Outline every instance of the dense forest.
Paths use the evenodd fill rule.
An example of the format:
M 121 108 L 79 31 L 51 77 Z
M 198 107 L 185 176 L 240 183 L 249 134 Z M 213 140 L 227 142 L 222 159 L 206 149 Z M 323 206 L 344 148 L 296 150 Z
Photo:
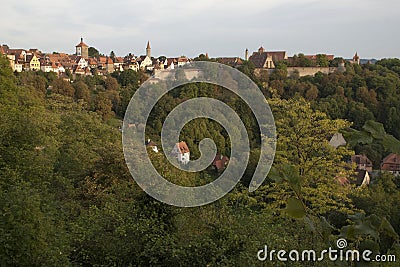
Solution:
M 99 76 L 77 77 L 72 83 L 51 73 L 35 72 L 13 73 L 6 58 L 0 57 L 0 266 L 369 266 L 398 266 L 395 262 L 382 265 L 377 263 L 313 262 L 259 262 L 256 253 L 266 245 L 277 250 L 312 249 L 319 251 L 336 246 L 336 240 L 346 237 L 350 249 L 369 249 L 376 254 L 394 254 L 400 261 L 400 178 L 387 173 L 380 173 L 367 187 L 343 186 L 334 178 L 340 175 L 353 179 L 355 166 L 349 169 L 348 159 L 356 153 L 366 154 L 378 169 L 382 158 L 391 152 L 400 153 L 400 59 L 383 59 L 372 65 L 346 64 L 346 72 L 302 77 L 287 77 L 286 65 L 280 62 L 273 74 L 256 77 L 251 63 L 246 61 L 238 68 L 254 81 L 266 97 L 274 115 L 277 129 L 277 150 L 273 168 L 263 185 L 251 194 L 247 187 L 258 160 L 260 144 L 258 126 L 249 108 L 236 95 L 214 85 L 199 83 L 179 87 L 163 97 L 153 109 L 146 130 L 147 137 L 158 143 L 163 120 L 176 105 L 188 99 L 205 96 L 222 100 L 238 113 L 248 131 L 251 147 L 250 159 L 243 179 L 229 194 L 212 204 L 195 208 L 180 208 L 167 205 L 152 199 L 138 187 L 126 167 L 121 144 L 121 123 L 130 100 L 137 89 L 150 76 L 143 72 L 126 71 L 105 77 Z M 196 119 L 183 128 L 181 138 L 187 142 L 193 159 L 199 157 L 198 143 L 206 137 L 213 138 L 221 154 L 230 155 L 229 137 L 221 126 L 208 119 Z M 179 172 L 168 163 L 162 153 L 149 151 L 153 164 L 167 178 L 179 184 L 205 184 L 219 175 L 211 168 L 199 173 Z M 349 141 L 346 147 L 333 148 L 329 144 L 329 137 L 341 131 Z

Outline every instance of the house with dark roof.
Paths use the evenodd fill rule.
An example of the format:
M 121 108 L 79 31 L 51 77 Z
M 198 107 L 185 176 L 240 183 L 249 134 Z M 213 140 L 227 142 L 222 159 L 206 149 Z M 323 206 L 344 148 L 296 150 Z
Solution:
M 373 165 L 371 160 L 369 160 L 367 156 L 363 155 L 355 155 L 351 156 L 351 162 L 356 164 L 357 168 L 357 170 L 364 170 L 368 172 L 372 172 Z
M 242 59 L 241 59 L 238 57 L 219 57 L 221 58 L 217 58 L 217 62 L 223 64 L 233 67 L 236 67 L 234 68 L 241 66 L 243 63 Z

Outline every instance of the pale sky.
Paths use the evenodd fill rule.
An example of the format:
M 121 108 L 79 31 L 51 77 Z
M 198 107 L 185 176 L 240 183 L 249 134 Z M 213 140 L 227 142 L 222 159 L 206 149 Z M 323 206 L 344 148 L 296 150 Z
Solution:
M 1 3 L 0 28 L 0 44 L 7 44 L 12 48 L 37 48 L 45 52 L 59 51 L 73 54 L 81 36 L 88 45 L 96 47 L 101 53 L 108 54 L 112 51 L 121 56 L 130 53 L 137 55 L 145 54 L 146 42 L 150 40 L 153 56 L 178 56 L 183 55 L 194 57 L 202 53 L 209 53 L 210 57 L 227 56 L 237 56 L 244 57 L 244 51 L 247 47 L 250 52 L 257 50 L 261 45 L 268 51 L 285 50 L 291 55 L 299 53 L 311 54 L 324 53 L 351 58 L 357 50 L 361 58 L 400 57 L 400 0 L 394 0 L 218 0 L 102 0 L 92 1 L 70 0 L 22 0 L 16 1 L 7 0 Z

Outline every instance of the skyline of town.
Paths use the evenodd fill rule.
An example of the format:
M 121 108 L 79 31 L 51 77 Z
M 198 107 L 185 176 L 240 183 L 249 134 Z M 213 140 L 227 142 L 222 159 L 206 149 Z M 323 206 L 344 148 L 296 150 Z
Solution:
M 202 54 L 207 55 L 211 58 L 226 57 L 237 57 L 243 59 L 245 59 L 246 50 L 251 51 L 257 51 L 261 47 L 270 51 L 285 51 L 289 55 L 296 55 L 300 54 L 309 55 L 315 55 L 320 54 L 333 55 L 336 57 L 340 57 L 344 59 L 352 59 L 352 58 L 356 52 L 362 59 L 368 60 L 371 59 L 378 60 L 383 58 L 375 57 L 370 57 L 364 56 L 358 52 L 364 49 L 353 49 L 353 52 L 349 55 L 344 55 L 333 53 L 328 50 L 323 50 L 322 48 L 317 51 L 307 53 L 303 51 L 298 51 L 292 52 L 283 48 L 271 49 L 263 44 L 257 46 L 253 44 L 247 47 L 243 47 L 242 51 L 235 55 L 223 54 L 210 54 L 206 48 L 201 51 L 197 54 L 193 55 L 189 55 L 182 53 L 177 53 L 173 55 L 169 55 L 163 52 L 158 49 L 158 53 L 154 51 L 154 44 L 150 39 L 145 41 L 146 44 L 151 43 L 152 48 L 152 57 L 157 58 L 164 56 L 167 57 L 184 57 L 193 58 L 197 57 Z M 36 46 L 29 46 L 25 45 L 20 47 L 10 45 L 10 43 L 4 40 L 0 41 L 0 46 L 7 46 L 13 49 L 20 50 L 37 50 L 44 54 L 48 54 L 63 53 L 70 55 L 76 54 L 76 51 L 72 44 L 76 43 L 78 39 L 75 37 L 75 41 L 71 41 L 70 48 L 65 50 L 60 50 L 55 48 L 48 51 Z M 146 51 L 143 47 L 143 43 L 141 49 L 128 51 L 127 53 L 121 54 L 116 52 L 116 50 L 112 49 L 109 51 L 101 51 L 96 44 L 93 44 L 81 35 L 80 40 L 85 39 L 85 41 L 88 45 L 88 47 L 92 47 L 99 51 L 100 55 L 109 56 L 112 51 L 116 56 L 121 57 L 126 56 L 130 54 L 137 56 L 146 55 Z M 256 47 L 254 49 L 248 47 L 252 47 Z M 392 58 L 390 57 L 383 57 L 386 58 Z M 400 58 L 398 57 L 391 57 L 394 58 Z M 155 46 L 157 47 L 157 43 Z
M 346 62 L 353 64 L 373 64 L 375 60 L 362 60 L 356 51 L 352 59 L 344 59 L 328 53 L 306 55 L 302 54 L 297 54 L 290 56 L 285 50 L 275 51 L 267 50 L 262 46 L 252 53 L 246 48 L 243 57 L 238 56 L 234 57 L 217 57 L 213 58 L 209 57 L 208 53 L 202 54 L 195 58 L 190 58 L 186 56 L 172 57 L 164 57 L 166 56 L 155 57 L 152 53 L 152 49 L 149 40 L 145 49 L 145 55 L 130 53 L 122 57 L 117 55 L 112 51 L 109 56 L 102 54 L 93 47 L 85 43 L 82 36 L 79 43 L 75 47 L 75 53 L 71 54 L 59 52 L 46 53 L 37 48 L 23 49 L 10 47 L 7 45 L 0 45 L 0 55 L 6 55 L 10 63 L 12 70 L 16 72 L 29 71 L 34 71 L 53 72 L 60 76 L 70 76 L 72 74 L 74 79 L 78 76 L 106 75 L 116 71 L 121 72 L 128 69 L 136 71 L 142 70 L 148 73 L 154 74 L 162 70 L 173 70 L 174 68 L 181 67 L 195 60 L 206 60 L 213 59 L 220 63 L 237 68 L 241 66 L 247 61 L 253 63 L 255 75 L 260 76 L 267 74 L 272 74 L 275 70 L 282 62 L 287 65 L 288 76 L 296 75 L 300 76 L 313 75 L 319 72 L 325 73 L 344 72 Z
M 207 53 L 212 57 L 221 55 L 228 56 L 242 56 L 244 48 L 254 51 L 262 46 L 270 50 L 284 50 L 291 54 L 302 52 L 305 54 L 326 53 L 341 55 L 346 58 L 351 58 L 356 50 L 366 58 L 391 58 L 400 56 L 397 45 L 400 41 L 396 27 L 400 22 L 398 14 L 400 2 L 391 0 L 343 1 L 287 0 L 279 1 L 275 0 L 261 1 L 257 0 L 239 1 L 190 1 L 174 0 L 163 3 L 156 1 L 124 1 L 112 2 L 100 0 L 95 3 L 71 1 L 63 2 L 44 1 L 26 1 L 8 2 L 2 4 L 2 15 L 0 19 L 0 29 L 2 40 L 12 47 L 24 47 L 39 48 L 45 52 L 62 51 L 71 53 L 70 43 L 82 36 L 103 53 L 109 54 L 112 49 L 118 55 L 124 55 L 134 51 L 142 51 L 142 44 L 151 39 L 153 46 L 153 53 L 157 56 L 164 55 L 168 57 L 184 55 L 194 57 L 202 53 Z

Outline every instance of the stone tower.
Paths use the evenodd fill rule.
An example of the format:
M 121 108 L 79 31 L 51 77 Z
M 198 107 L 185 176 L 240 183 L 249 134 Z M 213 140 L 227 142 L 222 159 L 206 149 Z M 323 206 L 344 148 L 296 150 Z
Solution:
M 148 41 L 146 49 L 146 56 L 150 58 L 151 58 L 151 49 L 149 41 Z
M 357 51 L 353 58 L 353 62 L 354 64 L 358 64 L 359 66 L 360 62 L 360 56 L 359 58 Z
M 89 49 L 88 45 L 87 45 L 83 42 L 83 38 L 81 38 L 81 42 L 77 45 L 76 46 L 76 55 L 79 56 L 83 57 L 84 59 L 88 59 L 88 47 Z
M 249 57 L 248 56 L 248 52 L 249 52 L 247 48 L 246 47 L 245 54 L 245 59 L 247 62 Z

